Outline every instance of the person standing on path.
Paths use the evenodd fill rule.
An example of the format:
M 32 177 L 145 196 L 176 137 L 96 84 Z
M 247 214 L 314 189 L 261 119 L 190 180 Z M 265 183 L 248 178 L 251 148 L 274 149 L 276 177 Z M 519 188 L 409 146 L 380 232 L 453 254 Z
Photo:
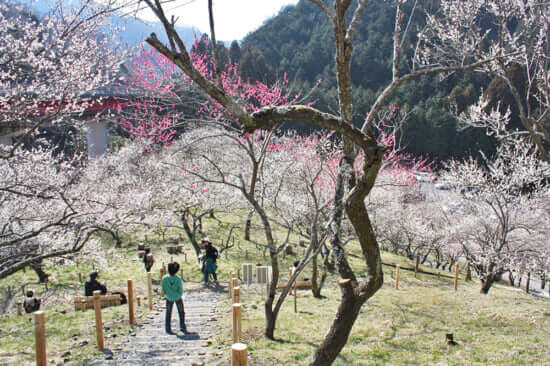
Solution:
M 216 273 L 217 269 L 217 265 L 216 263 L 218 256 L 218 250 L 213 246 L 208 237 L 204 237 L 201 242 L 202 247 L 205 248 L 205 256 L 204 260 L 205 260 L 204 264 L 201 268 L 204 274 L 204 278 L 203 283 L 207 284 L 209 280 L 209 274 L 211 274 L 213 278 L 215 283 L 217 283 L 217 277 Z
M 178 312 L 180 323 L 180 328 L 181 332 L 186 333 L 188 332 L 186 328 L 184 306 L 182 298 L 183 292 L 183 281 L 177 274 L 180 265 L 176 262 L 172 262 L 168 264 L 168 274 L 164 276 L 161 282 L 161 287 L 164 294 L 165 294 L 166 304 L 165 327 L 166 333 L 172 334 L 171 325 L 172 308 L 175 301 Z
M 150 272 L 152 267 L 154 263 L 154 258 L 152 253 L 151 252 L 151 248 L 147 248 L 146 247 L 143 261 L 145 266 L 146 272 Z

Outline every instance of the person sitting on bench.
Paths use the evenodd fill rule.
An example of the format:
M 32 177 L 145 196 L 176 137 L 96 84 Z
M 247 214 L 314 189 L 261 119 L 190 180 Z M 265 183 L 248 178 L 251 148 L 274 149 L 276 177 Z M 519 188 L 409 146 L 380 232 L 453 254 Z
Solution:
M 40 308 L 41 303 L 41 299 L 39 298 L 34 297 L 34 291 L 29 289 L 26 293 L 26 297 L 24 301 L 23 306 L 25 310 L 26 313 L 32 313 L 39 310 Z
M 105 295 L 107 293 L 107 289 L 105 283 L 103 284 L 99 283 L 99 281 L 97 281 L 98 276 L 98 272 L 99 271 L 95 270 L 91 272 L 90 271 L 89 277 L 90 275 L 90 280 L 86 281 L 85 286 L 85 296 L 93 296 L 93 292 L 96 291 L 100 291 L 101 295 Z

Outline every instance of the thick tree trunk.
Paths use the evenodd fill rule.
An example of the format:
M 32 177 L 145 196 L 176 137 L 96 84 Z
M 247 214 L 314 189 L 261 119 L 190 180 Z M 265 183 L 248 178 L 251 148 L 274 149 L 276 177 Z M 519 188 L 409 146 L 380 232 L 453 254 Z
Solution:
M 331 366 L 338 355 L 346 344 L 352 328 L 358 316 L 362 306 L 367 299 L 363 297 L 357 297 L 354 293 L 349 280 L 341 280 L 341 287 L 349 287 L 349 289 L 342 290 L 344 293 L 332 324 L 320 346 L 318 347 L 310 366 Z
M 42 283 L 46 283 L 48 280 L 49 275 L 48 274 L 44 272 L 42 265 L 42 261 L 38 261 L 30 264 L 30 266 L 36 273 L 39 278 L 39 282 Z
M 480 291 L 481 294 L 488 294 L 489 291 L 495 280 L 494 276 L 490 275 L 485 278 L 487 279 L 481 281 L 482 285 Z

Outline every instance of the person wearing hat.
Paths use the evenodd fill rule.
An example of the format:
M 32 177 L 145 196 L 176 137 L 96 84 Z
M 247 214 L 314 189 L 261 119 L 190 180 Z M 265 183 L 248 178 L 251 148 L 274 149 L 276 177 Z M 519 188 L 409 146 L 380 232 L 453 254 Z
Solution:
M 26 293 L 26 297 L 23 303 L 23 307 L 24 307 L 26 313 L 31 313 L 40 310 L 41 300 L 42 299 L 34 297 L 34 291 L 29 289 Z
M 85 283 L 85 296 L 93 296 L 93 292 L 99 290 L 103 296 L 107 293 L 107 289 L 105 284 L 102 284 L 97 280 L 98 276 L 98 271 L 96 270 L 92 270 L 89 275 L 90 279 Z
M 217 277 L 216 273 L 217 269 L 217 265 L 216 263 L 218 256 L 218 252 L 216 248 L 212 244 L 209 238 L 206 237 L 201 240 L 201 245 L 205 250 L 204 260 L 204 264 L 201 268 L 204 274 L 204 278 L 203 283 L 206 284 L 209 282 L 209 275 L 210 273 L 217 284 Z

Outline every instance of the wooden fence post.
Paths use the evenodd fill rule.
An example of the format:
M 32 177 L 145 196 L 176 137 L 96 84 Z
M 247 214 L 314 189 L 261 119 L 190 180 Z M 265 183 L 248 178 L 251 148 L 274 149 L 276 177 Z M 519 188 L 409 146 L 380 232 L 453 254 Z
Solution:
M 228 288 L 228 294 L 229 298 L 232 298 L 232 289 L 234 274 L 232 270 L 230 273 Z
M 233 292 L 235 288 L 239 285 L 239 280 L 235 277 L 233 277 L 232 279 L 231 292 L 232 290 L 231 297 L 232 299 L 233 297 Z
M 23 302 L 19 301 L 17 303 L 17 313 L 20 317 L 22 314 L 22 303 Z
M 297 285 L 295 280 L 294 285 L 294 312 L 297 313 Z
M 100 298 L 100 292 L 101 291 L 97 290 L 93 292 L 94 300 L 94 305 L 96 325 L 96 333 L 97 343 L 98 349 L 103 350 L 104 348 L 104 343 L 102 323 L 102 318 Z
M 530 283 L 531 272 L 528 272 L 527 277 L 526 285 L 525 289 L 526 293 L 529 293 Z
M 148 283 L 148 304 L 149 310 L 152 310 L 152 282 L 151 273 L 149 272 L 147 273 Z
M 163 278 L 165 273 L 164 262 L 163 265 L 160 269 L 160 277 L 159 282 L 162 282 L 162 278 Z
M 454 287 L 454 291 L 457 291 L 458 281 L 459 268 L 459 264 L 457 262 L 455 266 L 455 270 Z
M 34 311 L 35 331 L 35 336 L 36 358 L 36 366 L 47 366 L 46 353 L 46 346 L 45 323 L 45 315 L 43 311 Z
M 127 280 L 128 286 L 128 297 L 127 302 L 128 300 L 129 318 L 129 322 L 131 325 L 135 324 L 134 311 L 133 289 L 133 282 L 132 278 Z
M 234 287 L 233 290 L 233 303 L 240 303 L 240 287 Z
M 396 265 L 396 272 L 395 285 L 395 289 L 399 289 L 399 285 L 400 271 L 400 265 Z
M 233 331 L 232 335 L 233 339 L 233 343 L 239 343 L 241 338 L 241 303 L 237 303 L 232 305 L 233 311 Z
M 81 311 L 84 312 L 85 312 L 87 308 L 87 304 L 86 300 L 83 300 L 81 303 Z
M 141 305 L 141 296 L 137 296 L 137 304 L 139 308 Z
M 237 343 L 232 345 L 232 366 L 247 366 L 247 345 L 242 343 Z

